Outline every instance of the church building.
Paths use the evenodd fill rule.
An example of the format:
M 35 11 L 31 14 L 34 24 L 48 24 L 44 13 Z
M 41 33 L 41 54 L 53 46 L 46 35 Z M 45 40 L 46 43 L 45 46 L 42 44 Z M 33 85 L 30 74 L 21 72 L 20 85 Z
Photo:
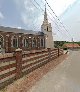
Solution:
M 54 48 L 54 44 L 53 40 L 52 31 L 51 23 L 48 22 L 47 14 L 46 9 L 46 8 L 45 6 L 44 19 L 43 24 L 41 26 L 41 31 L 46 35 L 45 42 L 45 48 Z
M 36 32 L 31 30 L 27 30 L 15 28 L 7 27 L 0 26 L 0 52 L 6 52 L 10 53 L 8 52 L 13 52 L 18 48 L 22 49 L 24 51 L 34 50 L 38 50 L 48 48 L 52 48 L 54 47 L 52 34 L 52 30 L 51 23 L 48 23 L 46 8 L 45 9 L 44 16 L 44 20 L 42 25 L 41 26 L 41 32 Z

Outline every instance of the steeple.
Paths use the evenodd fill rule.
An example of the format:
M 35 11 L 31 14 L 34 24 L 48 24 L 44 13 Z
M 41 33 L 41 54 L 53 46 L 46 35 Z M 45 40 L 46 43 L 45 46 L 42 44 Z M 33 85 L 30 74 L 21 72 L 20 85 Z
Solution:
M 45 48 L 54 48 L 54 44 L 53 40 L 52 31 L 51 23 L 48 22 L 47 14 L 46 9 L 46 4 L 45 6 L 44 19 L 42 25 L 41 26 L 41 30 L 45 35 Z
M 48 23 L 48 21 L 46 9 L 46 5 L 45 3 L 45 7 L 44 18 L 44 23 Z

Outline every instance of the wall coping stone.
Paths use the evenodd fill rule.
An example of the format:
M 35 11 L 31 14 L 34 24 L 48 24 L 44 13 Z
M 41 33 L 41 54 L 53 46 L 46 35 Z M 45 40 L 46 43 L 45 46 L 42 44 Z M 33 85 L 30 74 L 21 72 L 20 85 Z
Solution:
M 19 48 L 14 51 L 21 51 L 23 50 Z

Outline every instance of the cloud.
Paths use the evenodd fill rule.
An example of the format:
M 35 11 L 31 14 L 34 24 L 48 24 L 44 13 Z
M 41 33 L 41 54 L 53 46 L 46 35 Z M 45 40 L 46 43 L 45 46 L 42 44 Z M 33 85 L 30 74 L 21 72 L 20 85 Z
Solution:
M 0 11 L 0 19 L 4 19 L 4 17 L 2 13 Z
M 21 29 L 21 27 L 16 27 L 19 29 Z
M 26 11 L 22 12 L 22 16 L 23 22 L 29 24 L 30 23 L 35 22 L 36 18 L 38 18 L 40 13 L 38 13 L 38 11 L 35 7 L 31 2 L 30 0 L 28 1 L 29 0 L 24 0 L 24 6 L 25 10 Z M 25 20 L 24 21 L 24 19 L 25 19 Z M 25 21 L 26 21 L 27 22 L 25 22 Z
M 27 13 L 22 13 L 21 16 L 23 23 L 27 25 L 31 23 L 32 22 L 32 18 L 31 20 L 30 15 L 28 18 Z
M 60 16 L 69 6 L 73 4 L 76 0 L 52 0 L 54 1 L 50 0 L 47 0 L 49 4 L 56 14 L 58 16 Z
M 39 10 L 39 8 L 36 3 L 33 2 L 33 0 L 21 0 L 21 3 L 20 0 L 15 0 L 15 1 L 18 6 L 18 7 L 20 9 L 20 12 L 21 12 L 21 19 L 25 26 L 26 25 L 28 29 L 29 28 L 29 29 L 33 29 L 34 30 L 34 25 L 36 29 L 38 28 L 36 28 L 37 26 L 39 27 L 39 26 L 41 26 L 40 22 L 41 23 L 41 20 L 44 17 L 42 15 L 43 12 L 41 10 Z M 37 7 L 38 7 L 38 9 L 34 5 L 36 5 Z M 40 24 L 40 25 L 39 24 Z M 36 25 L 37 25 L 37 26 Z M 39 26 L 38 25 L 39 25 Z

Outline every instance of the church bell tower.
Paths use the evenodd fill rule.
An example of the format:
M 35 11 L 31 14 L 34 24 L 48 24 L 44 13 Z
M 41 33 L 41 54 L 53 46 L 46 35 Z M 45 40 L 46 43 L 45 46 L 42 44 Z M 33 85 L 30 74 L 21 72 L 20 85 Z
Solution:
M 41 30 L 45 35 L 45 48 L 54 48 L 54 44 L 53 40 L 52 31 L 51 23 L 48 22 L 47 14 L 46 10 L 46 6 L 45 6 L 44 19 L 43 24 L 41 26 Z

